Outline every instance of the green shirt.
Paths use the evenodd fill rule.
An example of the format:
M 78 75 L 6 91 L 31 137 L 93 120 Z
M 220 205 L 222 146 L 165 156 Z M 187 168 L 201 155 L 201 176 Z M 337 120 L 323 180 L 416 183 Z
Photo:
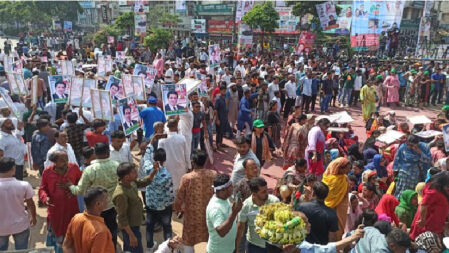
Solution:
M 37 130 L 35 124 L 31 123 L 26 123 L 31 115 L 32 113 L 32 109 L 28 109 L 23 115 L 22 118 L 22 122 L 25 122 L 24 129 L 25 138 L 31 141 L 31 135 L 32 136 L 34 131 Z M 39 109 L 37 109 L 34 117 L 33 118 L 33 122 L 37 119 L 39 114 L 42 111 Z M 30 139 L 28 139 L 29 137 Z
M 113 194 L 112 200 L 116 209 L 117 215 L 117 222 L 120 229 L 122 229 L 127 226 L 133 227 L 140 226 L 143 220 L 143 205 L 141 199 L 138 194 L 138 188 L 146 186 L 152 182 L 147 177 L 142 179 L 138 179 L 134 182 L 131 183 L 131 185 L 127 186 L 120 183 L 117 186 Z
M 231 205 L 229 200 L 224 200 L 217 197 L 214 194 L 209 202 L 206 211 L 206 222 L 209 234 L 209 237 L 207 245 L 207 253 L 229 253 L 234 251 L 235 247 L 235 241 L 237 232 L 236 221 L 234 221 L 233 225 L 229 232 L 223 237 L 219 236 L 216 230 L 216 228 L 223 224 L 226 219 L 230 216 L 232 209 Z
M 354 88 L 354 84 L 356 76 L 355 74 L 348 74 L 348 73 L 344 75 L 344 80 L 345 80 L 344 84 L 344 88 L 348 88 L 352 89 Z M 348 80 L 348 76 L 352 77 L 350 79 L 352 80 Z
M 70 191 L 75 195 L 80 195 L 84 194 L 89 187 L 94 186 L 101 186 L 107 189 L 109 197 L 108 205 L 105 211 L 113 207 L 112 198 L 114 192 L 117 185 L 118 180 L 117 173 L 118 162 L 105 158 L 107 159 L 96 159 L 83 171 L 82 176 L 77 186 L 74 185 L 70 186 Z
M 255 230 L 256 226 L 255 225 L 255 219 L 257 214 L 259 210 L 259 206 L 253 203 L 253 199 L 250 195 L 243 203 L 242 209 L 239 214 L 239 222 L 243 222 L 248 224 L 248 229 L 246 238 L 248 242 L 261 248 L 265 248 L 265 240 L 261 239 Z M 279 199 L 275 196 L 270 194 L 264 204 L 267 204 L 279 202 Z

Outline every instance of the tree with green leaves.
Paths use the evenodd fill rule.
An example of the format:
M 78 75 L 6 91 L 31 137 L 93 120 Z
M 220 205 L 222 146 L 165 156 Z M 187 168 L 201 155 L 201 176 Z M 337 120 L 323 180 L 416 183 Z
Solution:
M 99 46 L 102 44 L 106 44 L 108 36 L 112 36 L 116 37 L 120 35 L 121 35 L 121 31 L 114 26 L 112 25 L 103 25 L 105 26 L 101 26 L 99 30 L 93 35 L 93 41 L 95 45 Z
M 293 15 L 298 16 L 301 21 L 302 16 L 303 17 L 307 14 L 312 14 L 313 16 L 311 23 L 315 25 L 315 29 L 316 31 L 320 31 L 321 29 L 319 17 L 316 7 L 317 4 L 321 4 L 326 2 L 328 1 L 290 1 L 286 4 L 290 5 L 293 5 L 293 9 L 292 11 Z M 336 5 L 335 4 L 337 15 L 341 12 L 341 8 Z
M 148 36 L 145 37 L 143 42 L 144 46 L 148 47 L 152 52 L 156 51 L 158 49 L 163 49 L 167 48 L 170 42 L 170 41 L 173 37 L 171 31 L 161 28 L 153 28 Z
M 132 12 L 126 12 L 124 13 L 123 13 L 115 19 L 114 25 L 115 27 L 123 32 L 125 32 L 129 35 L 131 35 L 133 34 L 134 24 L 134 13 Z
M 252 9 L 245 14 L 242 18 L 242 21 L 253 29 L 257 29 L 261 30 L 261 36 L 262 44 L 264 41 L 264 37 L 266 33 L 272 34 L 278 26 L 279 15 L 273 6 L 271 2 L 266 2 L 263 4 L 258 4 L 254 5 Z
M 183 21 L 181 20 L 180 20 L 178 15 L 177 14 L 169 13 L 166 12 L 162 14 L 162 16 L 159 21 L 161 22 L 163 27 L 167 27 L 167 28 L 171 29 L 177 26 L 178 24 L 179 23 Z

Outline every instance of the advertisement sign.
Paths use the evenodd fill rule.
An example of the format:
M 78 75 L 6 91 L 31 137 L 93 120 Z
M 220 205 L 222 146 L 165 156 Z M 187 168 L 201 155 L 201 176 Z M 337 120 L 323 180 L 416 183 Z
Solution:
M 196 14 L 202 16 L 228 16 L 233 15 L 233 8 L 234 4 L 209 4 L 205 5 L 196 5 Z
M 146 32 L 146 25 L 147 21 L 146 18 L 146 14 L 136 14 L 134 15 L 135 23 L 135 32 L 136 36 L 145 36 Z
M 72 21 L 64 21 L 64 31 L 72 31 Z
M 252 9 L 253 6 L 255 1 L 253 0 L 238 0 L 237 3 L 236 16 L 236 20 L 235 20 L 237 24 L 240 23 L 242 18 L 246 13 L 247 12 Z
M 305 53 L 303 54 L 308 54 L 313 45 L 316 36 L 313 32 L 309 31 L 302 31 L 300 37 L 298 41 L 298 44 L 296 49 L 296 53 L 298 54 Z
M 324 33 L 328 33 L 342 35 L 348 35 L 350 32 L 352 20 L 352 5 L 346 4 L 338 4 L 337 6 L 341 8 L 340 14 L 337 19 L 337 27 L 323 31 Z
M 206 20 L 204 19 L 192 19 L 191 21 L 191 25 L 192 33 L 206 33 Z
M 233 31 L 234 24 L 232 20 L 220 20 L 210 19 L 212 20 L 208 20 L 208 32 L 211 33 L 222 33 L 231 34 Z
M 184 0 L 176 0 L 176 12 L 179 13 L 185 13 L 186 11 L 186 1 Z
M 318 15 L 320 20 L 321 28 L 323 30 L 327 30 L 338 27 L 337 20 L 336 9 L 334 3 L 329 1 L 321 4 L 317 4 L 316 7 Z

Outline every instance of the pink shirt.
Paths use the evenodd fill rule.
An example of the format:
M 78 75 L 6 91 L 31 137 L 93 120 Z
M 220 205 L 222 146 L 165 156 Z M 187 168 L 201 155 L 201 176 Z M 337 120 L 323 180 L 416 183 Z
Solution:
M 0 236 L 10 235 L 19 233 L 24 231 L 30 227 L 30 223 L 29 221 L 28 214 L 25 210 L 24 200 L 29 199 L 33 197 L 34 193 L 33 189 L 29 183 L 25 181 L 20 181 L 14 178 L 0 178 L 0 202 L 2 206 L 2 218 L 0 218 Z

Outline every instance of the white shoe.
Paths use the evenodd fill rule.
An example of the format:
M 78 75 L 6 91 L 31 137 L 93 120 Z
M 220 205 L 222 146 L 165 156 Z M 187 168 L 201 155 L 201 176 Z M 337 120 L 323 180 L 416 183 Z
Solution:
M 146 248 L 145 253 L 154 253 L 157 249 L 157 243 L 158 242 L 154 241 L 154 244 L 152 248 Z

